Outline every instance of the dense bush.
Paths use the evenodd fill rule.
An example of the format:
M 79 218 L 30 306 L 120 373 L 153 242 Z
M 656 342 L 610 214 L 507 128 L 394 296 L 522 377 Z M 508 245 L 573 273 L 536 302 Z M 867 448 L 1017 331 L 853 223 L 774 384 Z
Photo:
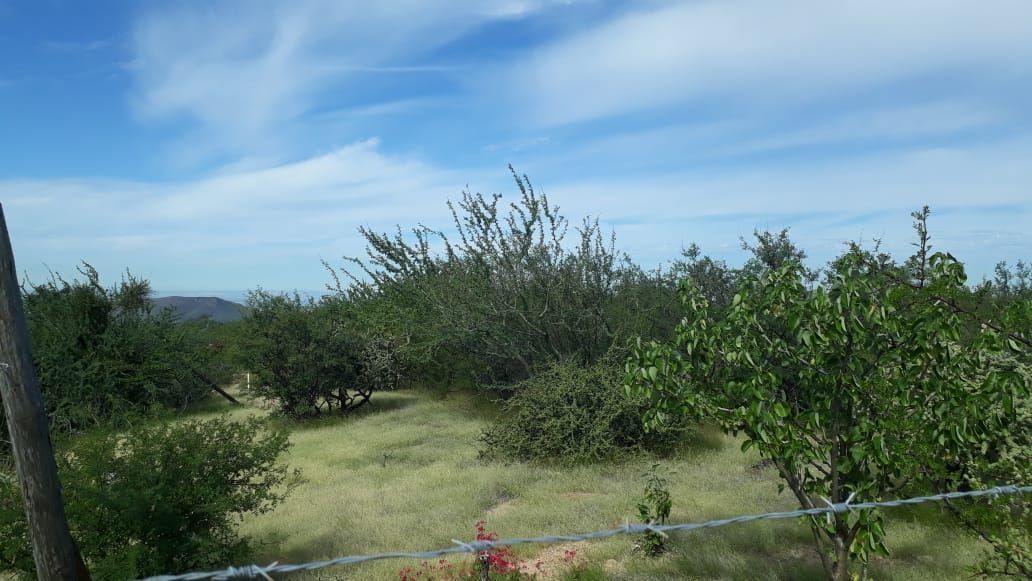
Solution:
M 1013 495 L 982 502 L 958 502 L 949 504 L 948 509 L 970 533 L 987 542 L 989 549 L 975 568 L 975 573 L 984 576 L 1006 576 L 1032 578 L 1032 498 L 1027 495 Z M 1021 260 L 1012 271 L 1004 262 L 997 265 L 994 280 L 982 284 L 967 296 L 956 297 L 958 307 L 978 315 L 971 318 L 975 328 L 991 325 L 1006 335 L 1015 352 L 1003 357 L 1010 360 L 1026 385 L 1032 385 L 1032 270 Z M 960 462 L 954 480 L 941 483 L 940 489 L 951 488 L 959 478 L 963 485 L 979 488 L 1032 482 L 1032 397 L 1017 401 L 1014 420 L 999 429 L 996 440 L 988 446 L 972 449 L 968 457 Z
M 298 295 L 274 295 L 258 290 L 249 299 L 250 310 L 243 322 L 241 331 L 247 369 L 254 374 L 251 391 L 276 405 L 282 413 L 295 418 L 311 416 L 334 410 L 347 412 L 367 403 L 375 390 L 394 389 L 399 381 L 398 368 L 394 363 L 392 345 L 389 341 L 371 340 L 358 325 L 349 302 L 339 297 L 328 297 L 321 300 L 303 299 Z
M 241 423 L 219 418 L 205 421 L 190 421 L 130 429 L 126 433 L 85 436 L 58 457 L 68 517 L 74 537 L 95 579 L 124 579 L 217 566 L 246 557 L 249 543 L 235 532 L 241 515 L 266 513 L 286 496 L 297 476 L 276 460 L 289 446 L 286 433 L 269 430 L 264 421 L 253 418 Z M 29 576 L 34 569 L 17 483 L 9 474 L 0 479 L 0 557 L 4 568 Z
M 988 543 L 989 550 L 975 568 L 977 574 L 988 577 L 1005 576 L 1032 578 L 1032 499 L 1025 495 L 1009 495 L 988 501 L 967 502 L 963 501 L 949 503 L 949 510 L 967 530 Z M 963 475 L 968 486 L 979 488 L 1032 482 L 1032 400 L 1026 399 L 1018 405 L 1016 421 L 1002 429 L 999 440 L 986 449 L 973 450 L 972 457 L 965 463 Z M 1025 381 L 1032 383 L 1032 373 L 1025 372 Z
M 241 339 L 241 321 L 218 322 L 206 318 L 197 320 L 183 321 L 179 323 L 182 331 L 197 347 L 195 354 L 197 365 L 202 375 L 216 385 L 227 385 L 233 383 L 240 369 L 243 358 Z
M 458 203 L 451 206 L 457 234 L 453 237 L 426 227 L 415 228 L 411 242 L 400 231 L 394 236 L 362 229 L 369 253 L 368 262 L 355 261 L 363 271 L 363 278 L 348 273 L 354 286 L 369 294 L 381 294 L 398 299 L 398 320 L 384 325 L 398 335 L 401 345 L 427 341 L 427 352 L 443 351 L 466 361 L 463 366 L 487 384 L 515 382 L 552 363 L 573 362 L 584 366 L 600 358 L 616 340 L 629 334 L 611 310 L 616 291 L 631 268 L 627 257 L 615 251 L 612 239 L 603 235 L 596 220 L 584 219 L 572 244 L 566 238 L 570 224 L 544 196 L 534 191 L 526 177 L 513 174 L 521 195 L 519 202 L 504 206 L 499 195 L 488 197 L 466 193 Z M 634 316 L 642 311 L 623 309 Z
M 67 281 L 56 275 L 46 283 L 32 285 L 22 292 L 34 362 L 41 385 L 52 432 L 67 433 L 110 422 L 117 423 L 147 411 L 154 406 L 181 409 L 210 392 L 212 380 L 205 375 L 206 345 L 178 325 L 174 315 L 168 311 L 152 312 L 148 300 L 149 284 L 128 274 L 118 287 L 108 289 L 101 285 L 96 270 L 87 264 L 80 269 L 86 280 Z M 7 423 L 0 421 L 5 432 Z
M 569 363 L 556 365 L 524 382 L 515 391 L 515 395 L 503 404 L 499 419 L 482 435 L 483 457 L 502 460 L 577 463 L 614 458 L 626 453 L 640 450 L 669 451 L 685 438 L 688 423 L 682 422 L 667 424 L 649 432 L 645 431 L 641 418 L 642 413 L 647 407 L 647 401 L 639 397 L 627 395 L 621 385 L 621 371 L 615 366 L 604 362 L 584 369 Z

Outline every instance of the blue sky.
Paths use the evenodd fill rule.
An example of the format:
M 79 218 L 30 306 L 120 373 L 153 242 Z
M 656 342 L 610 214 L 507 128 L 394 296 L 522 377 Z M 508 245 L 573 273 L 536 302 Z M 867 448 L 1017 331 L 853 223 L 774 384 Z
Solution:
M 54 271 L 70 274 L 81 259 L 93 263 L 112 283 L 127 267 L 163 290 L 319 289 L 329 280 L 319 262 L 362 253 L 359 224 L 383 230 L 422 223 L 446 229 L 449 223 L 445 201 L 464 190 L 514 194 L 506 166 L 511 162 L 574 219 L 591 213 L 616 232 L 618 246 L 647 266 L 671 259 L 693 241 L 709 254 L 740 263 L 739 235 L 785 226 L 818 264 L 839 253 L 842 241 L 882 239 L 884 247 L 903 256 L 912 240 L 909 213 L 926 203 L 933 208 L 933 243 L 965 260 L 974 279 L 990 273 L 995 262 L 1032 258 L 1032 8 L 1026 0 L 819 1 L 396 0 L 377 3 L 344 1 L 98 2 L 0 0 L 0 193 L 21 271 L 35 281 Z

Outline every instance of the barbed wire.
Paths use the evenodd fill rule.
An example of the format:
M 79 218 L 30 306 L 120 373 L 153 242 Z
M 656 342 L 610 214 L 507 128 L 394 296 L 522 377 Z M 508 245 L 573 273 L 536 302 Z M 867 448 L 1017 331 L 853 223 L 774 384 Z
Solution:
M 631 535 L 652 532 L 662 534 L 720 527 L 741 523 L 763 520 L 785 519 L 879 508 L 899 507 L 924 503 L 957 499 L 1032 493 L 1032 485 L 1022 486 L 1007 485 L 982 490 L 960 491 L 895 500 L 852 503 L 852 495 L 846 502 L 834 503 L 824 500 L 827 506 L 813 508 L 739 516 L 696 523 L 660 525 L 654 524 L 631 524 L 589 533 L 562 535 L 550 535 L 527 538 L 498 539 L 493 541 L 479 540 L 468 542 L 452 540 L 456 546 L 435 550 L 416 552 L 389 552 L 365 555 L 347 556 L 326 560 L 297 564 L 285 564 L 273 563 L 267 566 L 249 565 L 208 572 L 197 572 L 149 577 L 143 581 L 189 581 L 211 579 L 271 578 L 269 573 L 284 573 L 315 570 L 335 566 L 387 559 L 431 559 L 453 554 L 466 553 L 474 554 L 498 547 L 526 544 L 548 544 L 602 539 L 620 535 Z

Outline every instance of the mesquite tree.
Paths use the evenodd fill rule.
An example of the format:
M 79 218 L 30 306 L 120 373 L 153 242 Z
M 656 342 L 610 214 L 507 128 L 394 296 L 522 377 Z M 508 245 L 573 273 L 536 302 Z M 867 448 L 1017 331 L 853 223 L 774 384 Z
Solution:
M 348 412 L 367 403 L 374 391 L 398 387 L 384 368 L 389 368 L 389 345 L 369 341 L 352 317 L 350 304 L 336 297 L 327 297 L 320 300 L 303 299 L 298 295 L 274 295 L 264 291 L 252 292 L 248 302 L 250 309 L 242 324 L 241 334 L 246 368 L 253 373 L 252 391 L 272 403 L 284 414 L 297 418 L 317 415 L 324 412 Z
M 942 298 L 964 287 L 964 268 L 949 255 L 931 255 L 920 292 L 870 267 L 867 255 L 855 248 L 835 261 L 824 285 L 808 291 L 806 270 L 795 261 L 745 280 L 723 317 L 711 317 L 708 302 L 691 283 L 684 286 L 682 297 L 687 313 L 670 344 L 639 344 L 628 364 L 628 387 L 653 399 L 647 419 L 655 423 L 672 414 L 714 419 L 728 432 L 744 435 L 743 449 L 754 448 L 773 462 L 787 487 L 805 509 L 843 502 L 854 496 L 864 500 L 886 499 L 905 486 L 947 479 L 973 450 L 993 443 L 1012 418 L 1015 402 L 1027 396 L 1027 385 L 1008 356 L 1006 337 L 988 326 L 962 344 L 963 320 Z M 872 552 L 885 553 L 883 519 L 878 511 L 856 511 L 811 518 L 810 524 L 822 563 L 830 579 L 848 579 L 851 558 L 864 562 Z
M 545 196 L 535 191 L 527 178 L 512 172 L 521 197 L 517 203 L 503 204 L 498 194 L 489 197 L 465 192 L 457 203 L 449 203 L 456 233 L 452 235 L 420 225 L 407 238 L 400 229 L 393 235 L 360 229 L 367 243 L 368 260 L 349 259 L 365 273 L 363 278 L 344 271 L 354 284 L 348 289 L 341 289 L 341 295 L 353 294 L 390 296 L 402 299 L 398 316 L 405 319 L 393 328 L 403 335 L 398 342 L 408 345 L 422 341 L 479 363 L 487 381 L 512 382 L 529 377 L 534 370 L 553 362 L 591 363 L 603 355 L 623 330 L 614 316 L 613 304 L 621 285 L 632 274 L 627 258 L 615 250 L 613 239 L 603 235 L 596 219 L 583 220 L 572 243 L 566 238 L 571 226 Z

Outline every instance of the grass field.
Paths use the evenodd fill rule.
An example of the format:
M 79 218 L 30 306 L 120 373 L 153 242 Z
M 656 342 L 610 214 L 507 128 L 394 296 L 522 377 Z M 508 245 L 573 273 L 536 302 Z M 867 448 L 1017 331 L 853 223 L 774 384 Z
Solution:
M 262 542 L 258 562 L 296 562 L 392 550 L 422 550 L 452 546 L 452 539 L 472 540 L 475 521 L 486 520 L 488 529 L 506 537 L 592 531 L 635 521 L 634 503 L 643 485 L 642 473 L 656 460 L 645 458 L 579 468 L 557 468 L 479 462 L 477 437 L 493 413 L 491 404 L 466 395 L 442 396 L 420 391 L 377 394 L 370 406 L 355 416 L 289 424 L 294 445 L 285 461 L 302 469 L 306 481 L 276 511 L 244 521 L 243 532 Z M 673 535 L 669 554 L 650 560 L 633 553 L 630 537 L 559 546 L 523 545 L 513 548 L 519 557 L 530 562 L 543 561 L 544 578 L 683 579 L 823 579 L 808 527 L 801 521 L 769 521 Z M 738 441 L 707 430 L 675 458 L 659 460 L 670 473 L 673 523 L 796 508 L 788 493 L 778 495 L 776 473 L 760 467 L 757 455 L 740 453 Z M 893 509 L 887 525 L 891 558 L 873 560 L 870 572 L 874 579 L 956 579 L 969 577 L 964 568 L 976 559 L 983 547 L 951 525 L 933 505 L 912 509 Z M 393 560 L 328 569 L 295 577 L 302 579 L 396 579 L 399 568 L 418 562 Z M 578 552 L 573 562 L 585 569 L 575 578 L 563 556 L 567 548 Z M 234 414 L 264 413 L 253 407 L 233 410 Z

